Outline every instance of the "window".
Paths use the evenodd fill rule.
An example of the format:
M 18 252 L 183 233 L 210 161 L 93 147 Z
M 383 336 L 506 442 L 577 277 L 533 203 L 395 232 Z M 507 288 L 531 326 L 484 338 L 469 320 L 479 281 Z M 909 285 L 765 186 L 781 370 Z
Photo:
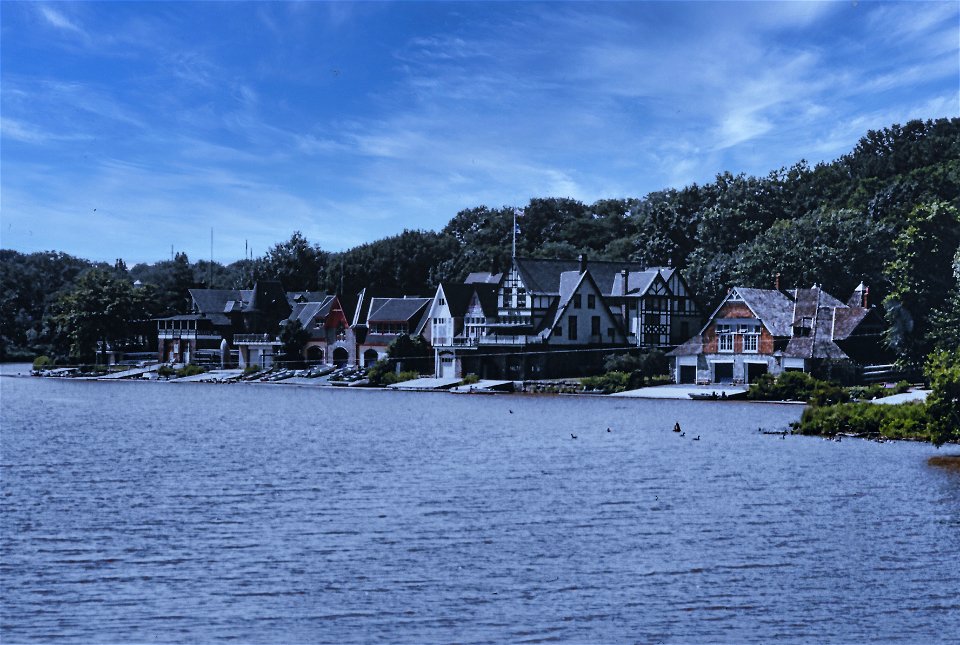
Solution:
M 573 308 L 577 309 L 581 308 L 582 304 L 582 298 L 580 294 L 575 294 L 573 297 Z
M 745 334 L 743 337 L 743 351 L 746 353 L 756 353 L 758 350 L 758 342 L 759 334 Z
M 590 309 L 595 309 L 596 307 L 596 296 L 593 294 L 588 294 L 587 299 L 587 307 Z
M 611 341 L 615 338 L 615 329 L 612 327 L 608 327 L 607 334 Z
M 568 340 L 577 340 L 577 316 L 568 316 Z
M 600 316 L 591 316 L 591 336 L 600 336 L 601 333 L 600 328 Z
M 733 352 L 733 334 L 722 334 L 718 336 L 718 348 L 720 352 Z
M 716 327 L 718 340 L 718 352 L 733 352 L 733 331 L 730 324 L 718 323 Z

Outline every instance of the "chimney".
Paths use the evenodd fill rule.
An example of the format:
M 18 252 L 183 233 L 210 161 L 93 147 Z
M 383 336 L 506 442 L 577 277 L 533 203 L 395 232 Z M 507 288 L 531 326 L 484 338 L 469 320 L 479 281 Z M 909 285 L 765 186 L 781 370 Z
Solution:
M 622 269 L 620 273 L 621 273 L 622 282 L 621 289 L 621 295 L 627 295 L 628 291 L 629 291 L 628 286 L 628 277 L 629 273 L 626 269 Z
M 869 308 L 869 286 L 866 286 L 863 291 L 862 306 L 864 308 Z
M 780 275 L 781 275 L 778 271 L 775 276 L 775 289 L 780 292 Z
M 587 261 L 587 257 L 583 254 L 578 255 L 579 271 L 582 275 L 586 271 Z

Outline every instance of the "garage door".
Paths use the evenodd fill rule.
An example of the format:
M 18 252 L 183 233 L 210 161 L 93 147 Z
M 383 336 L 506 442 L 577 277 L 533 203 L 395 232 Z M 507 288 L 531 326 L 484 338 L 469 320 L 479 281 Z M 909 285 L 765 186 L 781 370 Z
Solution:
M 733 379 L 733 363 L 714 363 L 714 378 L 715 382 L 724 383 L 732 383 Z
M 696 374 L 697 370 L 695 365 L 680 365 L 679 382 L 682 384 L 694 384 L 696 381 Z
M 753 383 L 762 375 L 767 373 L 767 364 L 762 364 L 746 363 L 746 383 Z

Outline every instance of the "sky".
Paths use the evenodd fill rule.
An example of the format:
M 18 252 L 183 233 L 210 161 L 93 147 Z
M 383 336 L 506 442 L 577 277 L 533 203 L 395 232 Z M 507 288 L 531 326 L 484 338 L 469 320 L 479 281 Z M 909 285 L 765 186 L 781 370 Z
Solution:
M 588 203 L 605 198 L 642 197 L 652 191 L 710 181 L 722 171 L 760 175 L 800 161 L 830 161 L 849 151 L 866 132 L 910 120 L 960 116 L 960 2 L 944 2 L 407 2 L 201 2 L 4 2 L 0 13 L 0 247 L 26 252 L 56 250 L 94 260 L 124 259 L 130 264 L 168 259 L 172 248 L 195 260 L 210 258 L 223 263 L 241 259 L 248 246 L 257 257 L 298 230 L 326 250 L 337 251 L 410 229 L 439 230 L 462 208 L 524 205 L 532 197 L 570 197 Z

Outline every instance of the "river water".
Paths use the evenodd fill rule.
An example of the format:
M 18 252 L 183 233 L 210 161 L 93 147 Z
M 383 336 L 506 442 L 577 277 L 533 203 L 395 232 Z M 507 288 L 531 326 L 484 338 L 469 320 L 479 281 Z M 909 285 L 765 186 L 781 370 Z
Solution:
M 959 642 L 960 621 L 960 472 L 928 466 L 932 446 L 763 435 L 757 429 L 783 429 L 801 410 L 788 405 L 550 396 L 429 394 L 274 386 L 74 381 L 1 377 L 0 510 L 2 606 L 0 640 L 10 642 L 216 642 L 301 643 L 704 642 L 738 643 Z M 679 420 L 686 436 L 670 431 Z

